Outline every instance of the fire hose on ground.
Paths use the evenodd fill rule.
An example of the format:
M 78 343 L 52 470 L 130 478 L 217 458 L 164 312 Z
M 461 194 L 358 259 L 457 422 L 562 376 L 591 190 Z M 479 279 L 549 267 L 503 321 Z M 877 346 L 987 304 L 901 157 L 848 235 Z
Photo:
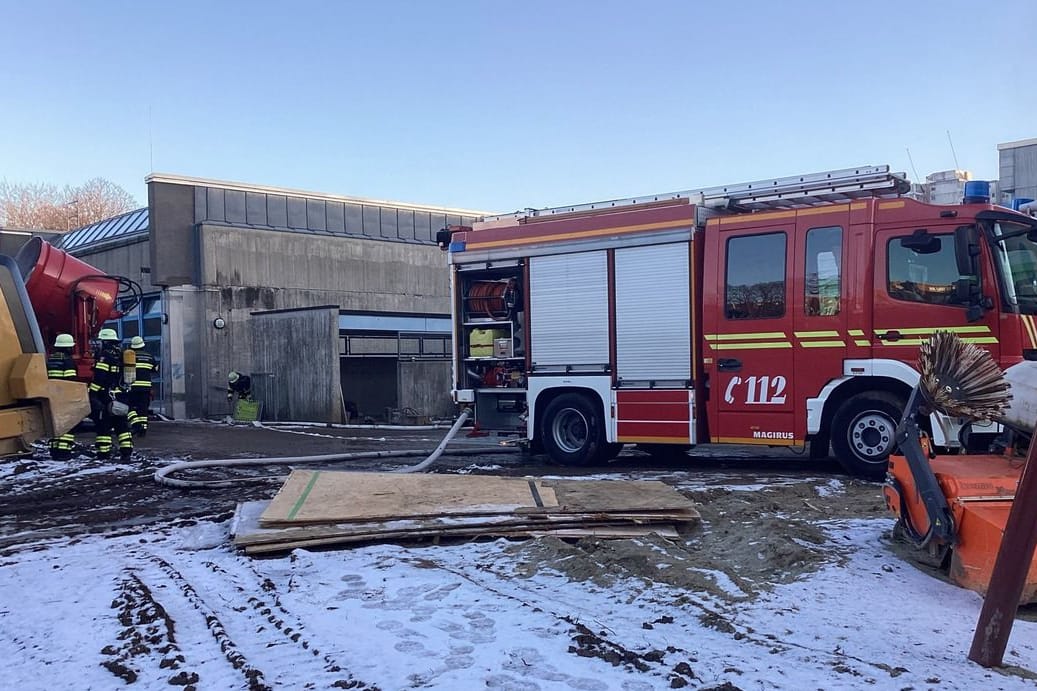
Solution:
M 284 480 L 285 475 L 265 476 L 217 480 L 190 480 L 171 477 L 174 473 L 204 468 L 321 463 L 331 463 L 391 458 L 426 457 L 422 461 L 414 465 L 396 469 L 389 472 L 402 473 L 421 472 L 433 465 L 443 454 L 448 444 L 468 419 L 471 410 L 465 408 L 438 446 L 433 450 L 400 450 L 356 452 L 286 457 L 269 457 L 238 459 L 215 459 L 172 463 L 157 470 L 154 477 L 157 483 L 168 486 L 182 488 L 222 488 L 236 486 L 246 482 L 263 482 Z M 515 453 L 513 448 L 493 448 L 485 449 L 451 450 L 451 456 L 484 455 L 494 453 Z

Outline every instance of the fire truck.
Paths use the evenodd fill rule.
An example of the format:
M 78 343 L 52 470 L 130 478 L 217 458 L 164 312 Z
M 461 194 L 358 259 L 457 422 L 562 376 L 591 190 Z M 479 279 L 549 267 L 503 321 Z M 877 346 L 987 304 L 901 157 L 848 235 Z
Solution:
M 808 448 L 814 458 L 834 454 L 849 473 L 870 479 L 883 477 L 899 417 L 919 376 L 916 366 L 918 346 L 932 331 L 947 330 L 988 349 L 1003 368 L 1037 355 L 1037 218 L 991 203 L 988 183 L 970 183 L 961 205 L 931 205 L 905 196 L 911 183 L 887 166 L 868 166 L 772 180 L 487 217 L 468 227 L 451 226 L 436 234 L 440 247 L 449 252 L 453 306 L 453 398 L 473 410 L 479 429 L 513 437 L 563 464 L 586 465 L 609 461 L 628 443 L 657 454 L 707 442 Z M 979 429 L 933 413 L 929 431 L 935 445 L 954 448 L 989 440 L 995 428 Z

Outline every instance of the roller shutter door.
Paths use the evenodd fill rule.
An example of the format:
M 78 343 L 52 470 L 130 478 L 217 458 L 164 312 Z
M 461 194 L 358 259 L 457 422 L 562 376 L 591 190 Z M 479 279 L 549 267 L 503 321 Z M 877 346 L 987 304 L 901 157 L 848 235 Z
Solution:
M 615 252 L 616 292 L 617 372 L 621 385 L 625 383 L 657 381 L 677 382 L 691 378 L 689 247 L 686 243 L 620 249 Z
M 535 257 L 530 260 L 530 281 L 531 357 L 534 368 L 563 365 L 605 365 L 609 364 L 607 265 L 605 250 L 582 253 Z

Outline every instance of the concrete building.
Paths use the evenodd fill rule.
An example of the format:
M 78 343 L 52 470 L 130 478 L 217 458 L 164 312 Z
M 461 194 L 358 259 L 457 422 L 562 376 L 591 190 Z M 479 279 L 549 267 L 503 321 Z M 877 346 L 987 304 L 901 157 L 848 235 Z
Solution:
M 252 375 L 255 393 L 265 406 L 264 419 L 341 421 L 347 408 L 376 420 L 450 414 L 450 371 L 449 279 L 446 258 L 434 241 L 436 231 L 449 224 L 469 224 L 481 212 L 357 198 L 186 177 L 156 174 L 147 177 L 148 206 L 65 234 L 59 246 L 108 273 L 122 275 L 140 283 L 144 300 L 114 324 L 124 339 L 140 334 L 161 363 L 154 407 L 177 418 L 223 416 L 231 411 L 225 397 L 227 375 L 232 369 Z
M 937 172 L 926 176 L 926 181 L 923 186 L 925 193 L 923 201 L 935 204 L 960 204 L 964 196 L 964 190 L 965 182 L 972 180 L 972 174 L 966 170 L 950 170 Z
M 999 160 L 999 197 L 1003 205 L 1010 205 L 1013 199 L 1037 199 L 1037 138 L 998 144 Z

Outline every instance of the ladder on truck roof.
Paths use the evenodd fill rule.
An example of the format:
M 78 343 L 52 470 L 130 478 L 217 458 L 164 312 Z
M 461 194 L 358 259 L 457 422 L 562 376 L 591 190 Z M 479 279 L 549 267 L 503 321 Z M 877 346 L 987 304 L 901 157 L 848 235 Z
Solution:
M 523 212 L 487 217 L 483 220 L 490 221 L 508 218 L 537 217 L 602 210 L 686 198 L 693 204 L 719 211 L 743 212 L 770 209 L 791 209 L 837 203 L 865 197 L 896 196 L 909 192 L 911 186 L 904 173 L 891 173 L 888 165 L 857 167 L 803 175 L 640 197 L 542 209 L 527 209 Z

